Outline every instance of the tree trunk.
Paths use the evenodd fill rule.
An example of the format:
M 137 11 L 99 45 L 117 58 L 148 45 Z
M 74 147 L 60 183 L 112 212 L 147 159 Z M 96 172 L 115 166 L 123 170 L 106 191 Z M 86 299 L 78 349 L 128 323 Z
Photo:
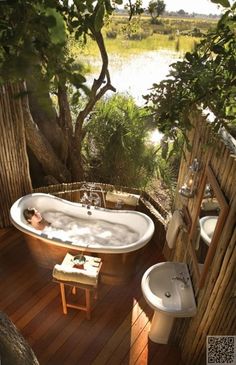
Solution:
M 25 96 L 23 100 L 23 106 L 26 135 L 27 144 L 28 146 L 42 166 L 43 169 L 46 175 L 51 175 L 60 182 L 67 182 L 71 180 L 71 176 L 70 173 L 66 167 L 59 159 L 53 149 L 44 136 L 40 131 L 38 127 L 35 123 L 33 119 L 29 109 L 28 98 Z
M 64 132 L 64 136 L 67 148 L 67 153 L 63 156 L 62 160 L 65 164 L 68 160 L 68 165 L 66 166 L 71 166 L 71 143 L 73 135 L 73 130 L 72 119 L 67 94 L 67 89 L 65 85 L 62 85 L 64 86 L 59 85 L 58 89 L 58 93 L 59 115 L 59 124 L 62 129 Z
M 62 161 L 66 161 L 68 153 L 68 141 L 64 134 L 64 129 L 60 127 L 60 117 L 59 119 L 57 113 L 52 103 L 52 101 L 48 92 L 48 85 L 44 82 L 42 86 L 42 80 L 27 80 L 27 86 L 29 105 L 30 110 L 32 118 L 39 128 L 41 132 L 47 140 L 60 160 Z M 45 87 L 43 87 L 45 83 Z
M 7 316 L 4 312 L 0 312 L 0 363 L 3 365 L 40 365 L 33 351 L 27 342 L 24 338 L 19 332 L 15 326 Z

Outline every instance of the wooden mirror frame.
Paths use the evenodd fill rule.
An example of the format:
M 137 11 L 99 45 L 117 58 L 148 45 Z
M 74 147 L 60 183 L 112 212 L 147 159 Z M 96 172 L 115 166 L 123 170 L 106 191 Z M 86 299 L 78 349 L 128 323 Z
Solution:
M 195 271 L 197 278 L 199 288 L 203 287 L 207 274 L 215 253 L 217 246 L 218 242 L 218 238 L 221 233 L 229 210 L 229 206 L 223 194 L 215 176 L 211 167 L 207 165 L 200 187 L 199 194 L 199 198 L 197 202 L 197 208 L 195 217 L 193 217 L 193 222 L 190 233 L 190 253 L 192 257 L 193 263 L 193 267 Z M 202 271 L 200 273 L 197 257 L 195 250 L 193 239 L 194 239 L 199 217 L 201 206 L 202 201 L 205 189 L 206 183 L 210 183 L 215 195 L 215 196 L 218 201 L 220 206 L 220 212 L 219 216 L 212 238 L 206 257 L 204 262 Z

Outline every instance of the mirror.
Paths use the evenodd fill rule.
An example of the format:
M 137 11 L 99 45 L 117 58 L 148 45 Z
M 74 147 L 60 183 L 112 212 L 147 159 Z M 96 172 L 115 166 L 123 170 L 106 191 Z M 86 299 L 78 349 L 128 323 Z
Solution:
M 200 289 L 203 286 L 207 273 L 215 253 L 219 237 L 223 228 L 225 220 L 226 219 L 229 207 L 225 198 L 210 166 L 208 164 L 200 186 L 199 196 L 196 212 L 190 232 L 190 240 L 191 244 L 190 246 L 194 267 L 198 280 L 198 285 Z
M 198 216 L 198 223 L 197 221 L 195 240 L 192 241 L 195 242 L 195 250 L 199 267 L 204 264 L 206 257 L 212 241 L 213 236 L 219 217 L 221 209 L 220 204 L 218 200 L 215 192 L 207 178 L 205 188 L 201 202 L 200 209 Z

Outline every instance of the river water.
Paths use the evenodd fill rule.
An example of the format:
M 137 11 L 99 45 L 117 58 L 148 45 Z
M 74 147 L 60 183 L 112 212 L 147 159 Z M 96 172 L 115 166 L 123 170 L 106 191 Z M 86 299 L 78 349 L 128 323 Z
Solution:
M 153 83 L 158 83 L 168 75 L 169 71 L 169 66 L 180 58 L 179 53 L 168 50 L 159 50 L 157 51 L 149 51 L 129 57 L 121 57 L 117 55 L 109 54 L 109 66 L 111 81 L 112 85 L 116 88 L 117 92 L 121 93 L 125 93 L 133 96 L 138 105 L 144 105 L 145 101 L 142 96 L 148 93 Z M 95 67 L 100 65 L 99 61 L 95 59 L 91 59 L 89 62 Z M 99 76 L 96 74 L 91 74 L 88 80 L 88 84 L 90 84 L 94 77 Z
M 120 62 L 111 63 L 111 76 L 113 85 L 116 87 L 117 91 L 127 93 L 134 97 L 138 105 L 143 105 L 145 101 L 142 96 L 148 93 L 153 83 L 158 83 L 166 77 L 169 72 L 169 65 L 178 59 L 178 53 L 162 50 L 164 51 L 149 51 L 126 60 L 120 60 Z
M 112 86 L 113 85 L 118 93 L 124 93 L 133 97 L 139 106 L 143 106 L 145 103 L 143 96 L 149 93 L 153 83 L 158 83 L 164 79 L 169 73 L 170 69 L 170 65 L 180 59 L 180 53 L 165 49 L 161 50 L 155 51 L 148 51 L 128 57 L 120 57 L 119 55 L 109 54 L 109 67 Z M 162 135 L 156 130 L 151 133 L 150 141 L 154 143 L 158 142 Z M 97 67 L 99 71 L 101 65 L 99 60 L 95 59 L 91 59 L 89 62 L 93 67 Z M 98 77 L 98 73 L 89 75 L 88 80 L 88 85 L 91 85 L 93 78 Z M 110 96 L 114 92 L 107 92 L 105 96 Z

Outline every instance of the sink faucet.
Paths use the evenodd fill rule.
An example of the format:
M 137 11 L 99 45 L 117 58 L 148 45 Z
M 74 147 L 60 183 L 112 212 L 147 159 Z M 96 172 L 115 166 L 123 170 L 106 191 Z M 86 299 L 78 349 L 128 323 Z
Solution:
M 182 272 L 178 274 L 182 276 L 176 276 L 172 277 L 172 280 L 176 280 L 181 281 L 184 285 L 186 287 L 188 286 L 188 282 L 189 278 L 184 276 Z

